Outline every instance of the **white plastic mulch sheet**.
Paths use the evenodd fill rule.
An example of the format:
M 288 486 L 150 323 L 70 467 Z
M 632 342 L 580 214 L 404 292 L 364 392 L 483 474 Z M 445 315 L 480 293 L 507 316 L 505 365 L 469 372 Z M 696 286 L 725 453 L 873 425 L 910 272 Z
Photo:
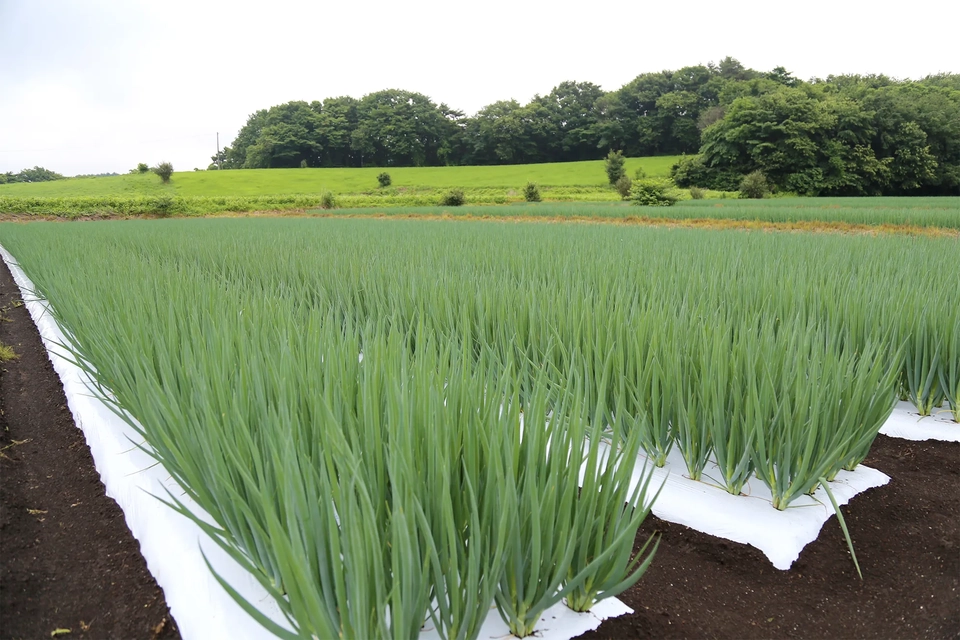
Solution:
M 577 613 L 559 603 L 548 609 L 542 614 L 532 637 L 561 640 L 569 640 L 599 627 L 603 620 L 633 613 L 633 609 L 628 607 L 616 598 L 608 598 L 594 605 L 589 613 Z M 481 629 L 479 636 L 480 640 L 490 639 L 505 640 L 516 638 L 511 633 L 494 606 L 490 611 Z M 420 633 L 420 640 L 439 640 L 440 636 L 429 620 L 426 628 Z
M 64 333 L 48 311 L 48 303 L 31 294 L 35 287 L 4 248 L 0 246 L 0 252 L 20 289 L 26 306 L 37 326 L 52 363 L 63 384 L 66 398 L 75 421 L 84 434 L 107 494 L 121 506 L 129 529 L 138 540 L 149 569 L 163 590 L 167 603 L 183 637 L 189 639 L 264 639 L 274 637 L 249 617 L 219 585 L 204 562 L 201 550 L 219 575 L 264 613 L 283 627 L 290 629 L 279 608 L 253 577 L 232 559 L 194 523 L 159 501 L 155 496 L 166 498 L 168 491 L 179 498 L 194 513 L 213 523 L 208 515 L 188 497 L 165 469 L 137 447 L 142 441 L 133 429 L 90 392 L 87 375 L 63 356 Z M 546 611 L 535 629 L 538 637 L 553 640 L 567 640 L 598 627 L 602 620 L 634 612 L 619 600 L 612 598 L 597 604 L 590 613 L 576 613 L 559 604 Z M 492 609 L 481 630 L 480 638 L 512 638 L 496 610 Z M 425 640 L 439 637 L 429 623 L 420 636 Z
M 953 442 L 960 442 L 960 423 L 954 422 L 952 414 L 946 406 L 933 412 L 931 416 L 920 416 L 915 406 L 909 402 L 901 401 L 896 406 L 893 412 L 880 431 L 882 435 L 916 441 L 935 440 Z
M 804 495 L 794 500 L 786 510 L 780 511 L 772 507 L 772 496 L 767 486 L 755 477 L 743 488 L 743 496 L 732 496 L 721 487 L 718 466 L 709 462 L 700 482 L 689 479 L 683 458 L 676 446 L 670 453 L 664 467 L 656 468 L 648 462 L 646 470 L 654 469 L 647 495 L 652 497 L 662 484 L 662 489 L 652 508 L 653 513 L 663 520 L 684 525 L 707 534 L 753 546 L 763 552 L 777 569 L 788 570 L 804 547 L 817 538 L 824 523 L 835 513 L 824 488 L 819 487 L 813 496 Z M 879 471 L 860 464 L 854 472 L 841 471 L 829 486 L 838 504 L 843 505 L 856 495 L 868 489 L 887 484 L 891 478 Z M 646 459 L 641 455 L 634 469 L 633 486 L 641 479 Z

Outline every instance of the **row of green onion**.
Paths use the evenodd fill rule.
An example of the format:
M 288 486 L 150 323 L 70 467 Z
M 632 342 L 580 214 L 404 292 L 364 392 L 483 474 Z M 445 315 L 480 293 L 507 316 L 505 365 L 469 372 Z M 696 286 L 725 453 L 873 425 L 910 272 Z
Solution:
M 863 461 L 899 394 L 930 412 L 946 400 L 956 415 L 960 373 L 960 318 L 956 284 L 960 255 L 954 240 L 756 234 L 579 226 L 276 219 L 0 225 L 0 242 L 17 257 L 72 338 L 77 360 L 116 401 L 116 410 L 140 430 L 147 446 L 216 524 L 198 523 L 261 582 L 283 610 L 293 635 L 223 584 L 254 618 L 280 637 L 414 637 L 431 622 L 444 638 L 475 638 L 493 606 L 517 636 L 532 634 L 543 610 L 560 602 L 580 612 L 634 584 L 650 564 L 657 541 L 646 539 L 634 555 L 634 540 L 656 492 L 647 482 L 629 484 L 638 453 L 661 465 L 674 446 L 682 453 L 689 477 L 717 483 L 736 495 L 753 476 L 768 485 L 778 510 Z M 717 462 L 720 478 L 703 478 L 709 462 Z M 192 518 L 177 495 L 162 497 Z

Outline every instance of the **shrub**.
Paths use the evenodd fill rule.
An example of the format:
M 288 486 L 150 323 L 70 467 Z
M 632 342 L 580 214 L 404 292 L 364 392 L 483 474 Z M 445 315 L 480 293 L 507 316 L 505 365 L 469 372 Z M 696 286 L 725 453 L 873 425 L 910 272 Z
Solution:
M 677 186 L 682 188 L 687 187 L 706 185 L 708 181 L 706 168 L 703 163 L 701 155 L 692 155 L 683 157 L 671 167 L 670 175 Z
M 465 202 L 465 195 L 463 189 L 456 188 L 451 190 L 443 196 L 440 202 L 440 206 L 462 206 Z
M 333 192 L 328 190 L 324 190 L 321 195 L 320 202 L 320 207 L 323 209 L 332 209 L 336 208 L 336 200 Z
M 662 180 L 648 179 L 635 181 L 630 193 L 633 203 L 642 206 L 671 206 L 677 202 L 677 197 L 668 192 L 670 185 L 669 181 Z
M 308 164 L 306 159 L 302 159 L 300 163 L 300 168 L 308 168 Z
M 757 170 L 750 173 L 743 178 L 739 186 L 740 198 L 749 199 L 761 199 L 767 197 L 771 191 L 770 186 L 765 175 L 761 171 Z
M 150 170 L 149 166 L 145 163 L 138 163 L 137 167 L 136 168 L 136 172 L 142 174 L 146 173 Z
M 532 182 L 528 182 L 524 188 L 524 197 L 527 202 L 540 202 L 542 198 L 537 184 Z
M 699 200 L 704 199 L 705 195 L 705 190 L 695 186 L 694 187 L 690 187 L 689 191 L 691 198 L 695 200 Z
M 169 162 L 160 162 L 157 166 L 152 168 L 153 172 L 160 177 L 163 183 L 168 183 L 174 170 L 173 165 Z
M 671 169 L 670 177 L 678 187 L 685 188 L 696 186 L 702 188 L 724 191 L 736 191 L 743 176 L 734 170 L 715 167 L 707 167 L 701 155 L 683 156 Z
M 174 212 L 175 205 L 175 201 L 173 197 L 168 195 L 163 195 L 155 198 L 153 202 L 154 213 L 161 217 L 167 217 Z
M 624 169 L 625 159 L 621 151 L 615 151 L 611 150 L 608 154 L 605 160 L 605 168 L 610 185 L 615 185 L 618 180 L 625 175 L 625 167 Z
M 633 181 L 627 175 L 623 175 L 614 185 L 616 190 L 623 200 L 628 200 L 630 197 Z
M 389 187 L 392 183 L 391 176 L 386 172 L 381 172 L 377 177 L 380 189 L 381 188 Z
M 647 178 L 646 171 L 641 167 L 637 167 L 634 173 L 634 180 L 642 180 Z

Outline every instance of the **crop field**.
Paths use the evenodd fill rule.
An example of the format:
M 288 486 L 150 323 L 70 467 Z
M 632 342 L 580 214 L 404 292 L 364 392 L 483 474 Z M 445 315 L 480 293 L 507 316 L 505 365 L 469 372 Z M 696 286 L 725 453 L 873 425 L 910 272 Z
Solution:
M 508 207 L 441 207 L 443 215 L 533 218 L 614 218 L 645 217 L 669 220 L 687 220 L 702 219 L 771 222 L 833 222 L 862 225 L 920 226 L 960 229 L 960 198 L 807 198 L 785 197 L 760 200 L 744 200 L 731 198 L 698 200 L 686 199 L 671 207 L 637 207 L 628 202 L 614 201 L 603 203 L 516 203 Z M 438 213 L 438 207 L 408 207 L 376 209 L 368 207 L 348 210 L 348 214 L 433 215 Z
M 614 220 L 644 218 L 663 221 L 708 220 L 768 223 L 838 223 L 842 225 L 903 227 L 923 227 L 960 230 L 960 198 L 937 197 L 925 198 L 801 198 L 793 197 L 757 200 L 724 199 L 684 200 L 672 207 L 638 207 L 626 202 L 614 201 L 603 203 L 568 202 L 564 203 L 516 203 L 506 207 L 475 206 L 447 207 L 365 207 L 339 211 L 343 214 L 359 216 L 367 215 L 408 217 L 425 216 L 442 216 L 486 218 Z M 336 213 L 313 208 L 312 213 Z
M 0 224 L 0 240 L 34 281 L 77 346 L 76 357 L 135 425 L 165 467 L 216 523 L 205 528 L 261 581 L 300 637 L 416 637 L 427 620 L 447 638 L 474 638 L 492 606 L 518 637 L 531 634 L 543 609 L 560 602 L 580 611 L 633 585 L 655 561 L 656 539 L 635 540 L 656 490 L 626 482 L 638 454 L 659 465 L 672 449 L 681 452 L 689 478 L 699 480 L 708 461 L 718 463 L 721 477 L 708 479 L 736 496 L 750 480 L 767 486 L 778 510 L 862 462 L 899 397 L 928 413 L 946 402 L 956 418 L 960 393 L 960 252 L 954 239 L 773 234 L 587 225 L 486 224 L 350 219 L 252 219 Z M 242 601 L 248 612 L 277 634 L 253 603 Z M 615 455 L 599 456 L 600 441 L 613 443 Z
M 0 203 L 19 213 L 7 216 L 13 218 L 51 218 L 200 216 L 226 212 L 288 211 L 327 216 L 426 218 L 439 217 L 515 220 L 618 222 L 648 224 L 743 228 L 778 228 L 794 230 L 824 230 L 851 231 L 875 229 L 897 233 L 939 233 L 955 236 L 960 229 L 960 198 L 860 198 L 828 199 L 780 198 L 757 201 L 731 199 L 693 200 L 687 199 L 672 207 L 639 207 L 621 201 L 613 191 L 599 189 L 567 187 L 554 189 L 550 196 L 557 201 L 540 203 L 510 202 L 506 206 L 472 205 L 446 207 L 435 205 L 440 196 L 431 191 L 338 196 L 338 210 L 317 209 L 318 199 L 308 196 L 265 196 L 256 198 L 139 196 L 133 198 L 111 197 L 37 198 L 0 198 Z M 479 189 L 474 193 L 481 202 L 499 203 L 520 198 L 495 189 Z M 576 202 L 584 198 L 607 201 L 593 202 Z
M 302 195 L 247 196 L 180 196 L 160 194 L 147 196 L 0 197 L 0 216 L 15 217 L 44 217 L 68 219 L 95 217 L 107 218 L 144 215 L 154 217 L 207 215 L 228 212 L 303 211 L 321 207 L 322 196 Z M 436 206 L 447 191 L 428 188 L 389 188 L 370 193 L 336 195 L 336 207 L 415 207 Z M 619 196 L 610 188 L 596 186 L 592 187 L 554 187 L 541 189 L 545 197 L 555 201 L 619 201 Z M 517 189 L 497 188 L 474 188 L 464 190 L 468 203 L 491 205 L 523 202 L 523 197 Z

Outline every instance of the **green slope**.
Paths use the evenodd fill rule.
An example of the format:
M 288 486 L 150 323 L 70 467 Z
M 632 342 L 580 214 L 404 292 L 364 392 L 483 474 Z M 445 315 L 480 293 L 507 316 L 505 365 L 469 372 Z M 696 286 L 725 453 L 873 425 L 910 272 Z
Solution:
M 583 162 L 496 166 L 317 169 L 273 169 L 222 171 L 177 172 L 165 188 L 153 174 L 90 178 L 74 178 L 44 183 L 0 185 L 0 197 L 41 197 L 157 195 L 165 192 L 182 196 L 253 196 L 299 194 L 318 194 L 325 190 L 341 193 L 355 193 L 376 190 L 378 173 L 389 171 L 394 188 L 462 188 L 498 187 L 521 189 L 529 180 L 544 186 L 601 186 L 606 184 L 603 160 Z M 650 177 L 669 175 L 670 167 L 678 160 L 677 156 L 656 157 L 627 159 L 626 168 L 630 176 L 641 166 Z

